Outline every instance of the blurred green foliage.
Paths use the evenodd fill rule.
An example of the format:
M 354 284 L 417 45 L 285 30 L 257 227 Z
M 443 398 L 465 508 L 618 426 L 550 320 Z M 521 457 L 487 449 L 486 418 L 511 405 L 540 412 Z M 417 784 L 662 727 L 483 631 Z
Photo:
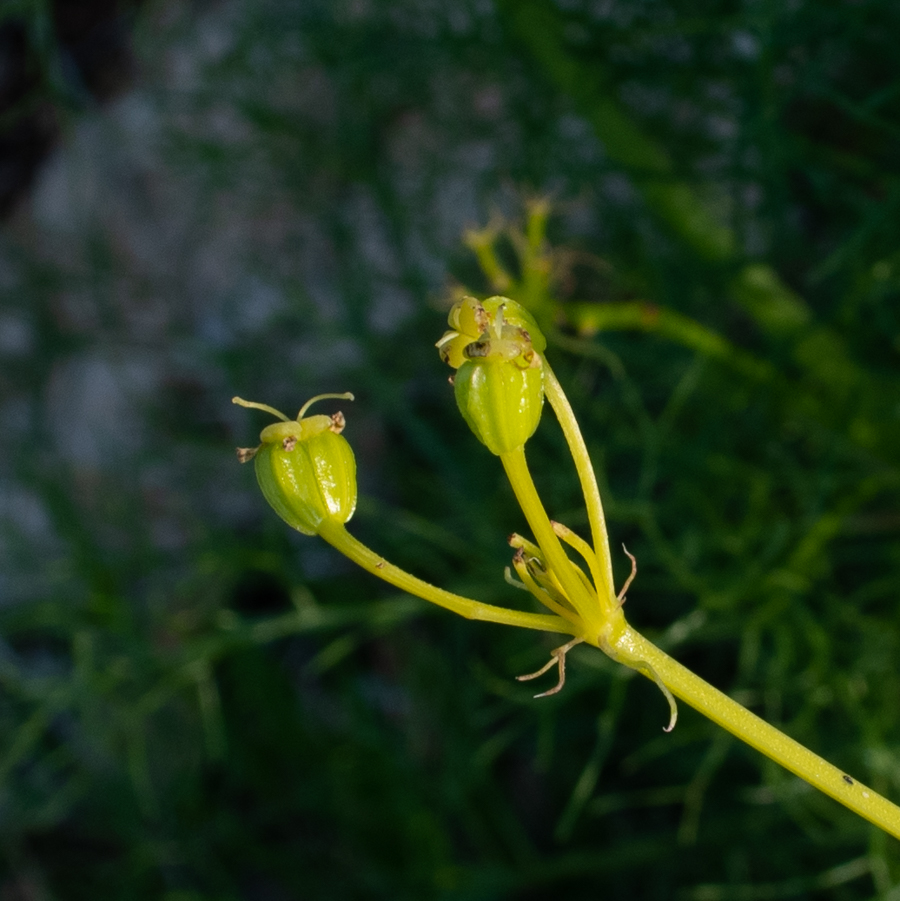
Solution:
M 897 844 L 685 709 L 670 736 L 659 692 L 588 648 L 572 652 L 565 691 L 541 702 L 511 678 L 540 664 L 554 639 L 455 619 L 352 571 L 314 540 L 291 534 L 268 509 L 230 449 L 253 442 L 259 422 L 228 404 L 236 392 L 289 410 L 319 391 L 355 391 L 345 434 L 358 452 L 363 503 L 350 528 L 393 562 L 450 589 L 496 603 L 517 599 L 502 578 L 508 532 L 525 527 L 499 469 L 459 419 L 436 351 L 449 295 L 459 289 L 522 295 L 553 332 L 549 355 L 579 415 L 601 480 L 614 545 L 624 541 L 640 562 L 628 617 L 679 659 L 823 756 L 896 800 L 900 795 L 900 515 L 900 170 L 900 87 L 895 48 L 900 9 L 895 3 L 569 2 L 345 2 L 233 0 L 207 6 L 151 5 L 137 24 L 139 87 L 111 109 L 70 113 L 65 152 L 0 237 L 0 416 L 6 449 L 0 461 L 0 839 L 3 899 L 517 899 L 565 898 L 838 899 L 900 898 Z M 549 413 L 528 451 L 550 513 L 575 528 L 585 525 L 575 478 Z M 551 197 L 546 235 L 521 236 L 542 209 L 530 197 Z

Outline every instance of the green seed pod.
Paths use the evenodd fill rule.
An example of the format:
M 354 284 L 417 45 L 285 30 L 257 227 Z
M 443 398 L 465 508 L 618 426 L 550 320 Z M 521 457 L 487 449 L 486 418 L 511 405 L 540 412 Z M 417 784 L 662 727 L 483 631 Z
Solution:
M 443 360 L 457 370 L 454 382 L 457 403 L 463 416 L 477 437 L 494 453 L 499 455 L 522 447 L 534 432 L 539 422 L 543 403 L 543 374 L 541 354 L 547 343 L 530 314 L 514 301 L 497 296 L 483 302 L 471 297 L 464 298 L 451 309 L 449 320 L 451 328 L 437 344 Z
M 355 510 L 357 496 L 356 463 L 352 449 L 341 433 L 346 422 L 340 411 L 332 416 L 319 415 L 304 418 L 304 414 L 311 404 L 320 399 L 332 397 L 353 400 L 353 394 L 317 396 L 305 404 L 295 420 L 289 420 L 278 411 L 268 406 L 233 398 L 234 402 L 243 406 L 266 410 L 282 420 L 264 428 L 260 436 L 261 444 L 257 449 L 237 449 L 241 463 L 255 458 L 256 475 L 264 496 L 275 511 L 288 525 L 307 535 L 317 535 L 324 520 L 333 520 L 344 524 L 351 518 Z
M 468 359 L 457 371 L 454 382 L 456 400 L 462 415 L 478 439 L 493 453 L 499 455 L 521 448 L 535 431 L 540 420 L 543 401 L 543 373 L 540 367 L 520 367 L 513 361 L 488 357 L 482 360 Z

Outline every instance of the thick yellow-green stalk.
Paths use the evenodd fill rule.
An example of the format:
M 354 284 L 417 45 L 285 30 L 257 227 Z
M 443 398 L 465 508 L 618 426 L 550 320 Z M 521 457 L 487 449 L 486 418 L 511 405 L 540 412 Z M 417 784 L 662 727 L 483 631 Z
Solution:
M 849 774 L 845 773 L 754 714 L 683 666 L 629 627 L 628 632 L 622 636 L 621 645 L 636 656 L 648 662 L 657 675 L 673 694 L 749 745 L 896 838 L 900 839 L 900 808 Z
M 365 570 L 400 589 L 467 618 L 537 630 L 569 635 L 573 634 L 571 623 L 559 616 L 518 611 L 483 603 L 451 593 L 428 583 L 406 572 L 378 555 L 351 535 L 342 524 L 331 521 L 324 524 L 319 534 L 330 544 Z

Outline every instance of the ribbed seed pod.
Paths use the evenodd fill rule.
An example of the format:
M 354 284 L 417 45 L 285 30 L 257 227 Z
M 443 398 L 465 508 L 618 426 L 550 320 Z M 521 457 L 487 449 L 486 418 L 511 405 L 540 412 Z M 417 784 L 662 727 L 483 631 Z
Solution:
M 261 445 L 254 451 L 238 451 L 239 458 L 245 462 L 254 456 L 256 475 L 263 494 L 276 513 L 290 526 L 307 535 L 317 535 L 325 519 L 346 523 L 354 514 L 357 498 L 356 462 L 352 449 L 341 433 L 346 423 L 341 412 L 330 416 L 320 415 L 303 418 L 302 414 L 315 399 L 304 406 L 297 420 L 287 420 L 267 426 L 260 435 Z M 284 415 L 265 406 L 243 402 L 245 406 L 261 407 L 280 416 Z
M 543 373 L 540 367 L 521 368 L 514 362 L 489 357 L 482 360 L 468 360 L 458 369 L 454 382 L 456 400 L 463 417 L 480 441 L 493 453 L 499 455 L 522 447 L 535 431 L 540 420 L 543 402 Z
M 522 447 L 535 431 L 539 422 L 543 403 L 543 372 L 541 354 L 547 343 L 528 312 L 513 300 L 495 296 L 483 302 L 467 296 L 451 309 L 449 323 L 452 327 L 437 344 L 443 360 L 457 370 L 454 382 L 457 403 L 464 418 L 477 437 L 495 454 L 503 454 Z

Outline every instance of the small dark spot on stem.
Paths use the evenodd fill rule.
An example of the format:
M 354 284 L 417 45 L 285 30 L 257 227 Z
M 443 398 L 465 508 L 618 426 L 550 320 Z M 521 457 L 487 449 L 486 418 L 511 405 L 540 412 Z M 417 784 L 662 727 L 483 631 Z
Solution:
M 384 568 L 385 564 L 385 563 L 384 559 L 376 563 L 376 568 L 380 569 Z
M 849 785 L 853 785 L 854 784 L 854 780 L 848 775 L 844 774 L 842 777 L 844 782 Z

